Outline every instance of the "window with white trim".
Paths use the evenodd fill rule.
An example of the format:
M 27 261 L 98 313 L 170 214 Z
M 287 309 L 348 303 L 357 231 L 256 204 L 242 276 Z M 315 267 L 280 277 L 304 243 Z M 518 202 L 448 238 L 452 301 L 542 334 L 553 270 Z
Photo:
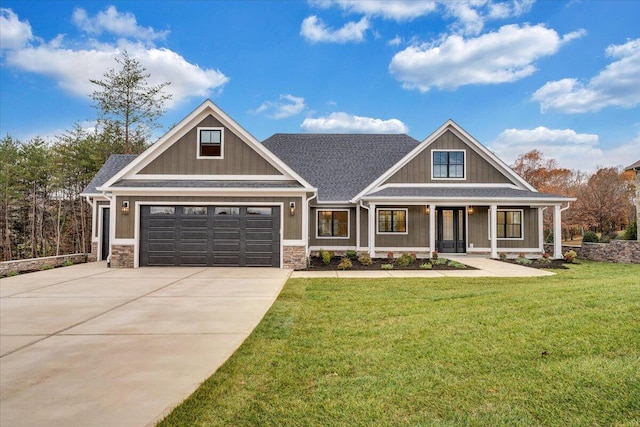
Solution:
M 223 156 L 224 128 L 198 128 L 198 158 L 222 158 Z
M 407 223 L 408 209 L 377 209 L 377 231 L 379 234 L 384 233 L 398 233 L 407 234 Z
M 523 239 L 523 210 L 497 210 L 497 239 Z
M 458 179 L 465 179 L 465 152 L 461 150 L 444 151 L 438 150 L 432 150 L 432 178 L 439 179 L 449 179 L 453 178 Z
M 317 210 L 317 238 L 349 238 L 349 210 Z

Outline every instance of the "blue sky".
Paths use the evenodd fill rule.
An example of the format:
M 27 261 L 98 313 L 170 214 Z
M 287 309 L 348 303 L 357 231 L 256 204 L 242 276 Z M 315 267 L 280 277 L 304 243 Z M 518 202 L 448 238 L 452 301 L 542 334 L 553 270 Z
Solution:
M 519 155 L 536 147 L 563 167 L 588 171 L 600 166 L 629 165 L 640 156 L 640 1 L 539 1 L 519 0 L 427 1 L 329 0 L 299 1 L 128 1 L 2 1 L 0 20 L 0 134 L 25 139 L 38 135 L 47 138 L 58 135 L 78 122 L 90 129 L 96 117 L 88 95 L 94 89 L 88 79 L 100 79 L 105 71 L 116 66 L 114 58 L 125 49 L 145 66 L 155 82 L 169 81 L 173 98 L 161 123 L 165 131 L 208 97 L 261 141 L 276 132 L 377 132 L 406 133 L 421 141 L 450 117 L 509 164 Z

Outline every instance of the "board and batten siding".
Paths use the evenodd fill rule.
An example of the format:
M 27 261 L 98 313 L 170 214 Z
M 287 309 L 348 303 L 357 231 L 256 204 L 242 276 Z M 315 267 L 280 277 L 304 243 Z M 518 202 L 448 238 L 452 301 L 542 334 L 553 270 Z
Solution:
M 503 249 L 526 248 L 535 248 L 539 247 L 538 217 L 538 209 L 526 207 L 504 207 L 498 206 L 498 210 L 503 209 L 523 210 L 523 240 L 502 240 L 498 239 L 497 244 L 498 250 Z M 490 248 L 489 231 L 489 207 L 484 206 L 474 206 L 474 213 L 468 216 L 468 247 L 473 243 L 474 248 Z
M 512 183 L 509 179 L 475 151 L 469 146 L 462 141 L 459 137 L 449 130 L 438 138 L 424 150 L 389 178 L 385 183 L 446 183 L 448 182 L 460 184 L 467 183 Z M 466 151 L 465 159 L 467 176 L 465 180 L 431 179 L 431 156 L 432 150 L 459 150 L 462 149 Z
M 379 209 L 408 209 L 408 219 L 407 228 L 408 234 L 377 234 L 377 217 L 375 227 L 375 247 L 396 247 L 419 248 L 424 248 L 429 246 L 429 215 L 424 213 L 424 207 L 420 205 L 415 205 L 411 206 L 376 206 L 376 211 Z
M 198 142 L 197 127 L 223 127 L 221 123 L 212 116 L 208 116 L 140 171 L 140 174 L 228 175 L 282 175 L 279 171 L 228 128 L 224 128 L 223 158 L 197 159 Z
M 131 208 L 129 214 L 124 215 L 119 208 L 116 211 L 116 238 L 134 238 L 135 222 L 134 206 L 136 202 L 165 202 L 169 205 L 180 205 L 185 203 L 198 202 L 210 206 L 219 203 L 229 206 L 235 203 L 245 206 L 249 206 L 256 202 L 258 207 L 269 203 L 278 204 L 283 203 L 283 239 L 288 240 L 298 240 L 302 239 L 302 214 L 300 210 L 297 210 L 294 216 L 289 215 L 288 207 L 290 202 L 295 202 L 297 206 L 302 206 L 302 197 L 213 197 L 191 196 L 180 197 L 172 196 L 117 196 L 116 201 L 116 206 L 120 207 L 123 201 L 129 201 Z

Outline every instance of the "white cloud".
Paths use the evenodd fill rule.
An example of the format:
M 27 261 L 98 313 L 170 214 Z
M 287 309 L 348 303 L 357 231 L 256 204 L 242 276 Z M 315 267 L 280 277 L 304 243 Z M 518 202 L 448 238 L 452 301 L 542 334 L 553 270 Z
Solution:
M 512 164 L 520 154 L 524 154 L 534 149 L 538 150 L 544 154 L 545 158 L 554 159 L 558 162 L 559 167 L 588 172 L 594 171 L 600 166 L 625 166 L 635 161 L 631 153 L 640 153 L 640 134 L 631 141 L 616 147 L 605 148 L 600 145 L 599 136 L 595 134 L 582 134 L 570 129 L 551 129 L 541 126 L 534 129 L 507 129 L 500 134 L 489 148 L 508 164 Z
M 301 125 L 302 129 L 308 132 L 327 133 L 384 133 L 395 134 L 408 132 L 408 127 L 401 121 L 397 119 L 391 119 L 385 120 L 352 115 L 342 112 L 335 112 L 326 117 L 312 118 L 306 118 Z
M 398 35 L 397 35 L 392 39 L 390 40 L 386 43 L 390 46 L 397 46 L 401 44 L 402 42 L 402 38 Z
M 98 12 L 95 17 L 89 17 L 84 9 L 80 8 L 76 8 L 73 13 L 72 18 L 73 23 L 80 29 L 91 34 L 100 34 L 104 32 L 108 32 L 121 37 L 129 37 L 141 40 L 146 40 L 165 39 L 170 31 L 157 31 L 150 27 L 145 28 L 138 25 L 136 18 L 133 14 L 125 12 L 125 13 L 118 12 L 115 6 L 108 6 L 105 10 Z
M 10 9 L 2 8 L 0 11 L 0 49 L 17 49 L 26 46 L 33 38 L 32 30 L 30 24 L 26 21 L 20 21 L 17 15 Z
M 568 78 L 548 82 L 535 92 L 531 99 L 540 102 L 541 111 L 554 110 L 566 113 L 574 113 L 595 112 L 607 107 L 616 107 L 631 108 L 640 103 L 640 39 L 635 39 L 620 45 L 611 45 L 606 50 L 607 56 L 615 60 L 597 75 L 585 83 L 575 78 Z
M 303 20 L 300 33 L 304 38 L 313 43 L 320 42 L 332 42 L 336 43 L 357 42 L 363 41 L 366 30 L 370 29 L 370 24 L 368 19 L 364 17 L 358 22 L 351 21 L 347 23 L 340 29 L 336 29 L 328 28 L 325 23 L 316 16 L 309 16 Z
M 60 35 L 50 41 L 17 48 L 7 51 L 4 64 L 25 71 L 47 76 L 55 80 L 60 88 L 71 94 L 88 97 L 97 87 L 88 81 L 91 79 L 102 79 L 105 72 L 111 68 L 117 68 L 115 58 L 121 55 L 123 50 L 127 50 L 130 56 L 140 62 L 150 75 L 149 83 L 154 85 L 166 82 L 172 82 L 165 90 L 174 97 L 165 105 L 169 108 L 189 96 L 207 97 L 214 90 L 222 88 L 230 79 L 217 69 L 204 69 L 195 64 L 190 63 L 183 57 L 177 53 L 165 48 L 151 47 L 146 45 L 147 40 L 128 41 L 121 38 L 116 44 L 102 43 L 92 39 L 88 45 L 78 49 L 76 40 L 68 41 Z
M 464 85 L 475 84 L 496 84 L 516 81 L 537 71 L 534 62 L 539 58 L 556 53 L 565 41 L 576 37 L 582 32 L 574 32 L 561 38 L 555 31 L 540 24 L 535 26 L 527 25 L 505 25 L 496 32 L 487 33 L 475 38 L 466 39 L 458 35 L 452 35 L 437 43 L 410 46 L 394 55 L 388 69 L 399 80 L 405 89 L 417 89 L 422 92 L 426 92 L 433 88 L 452 90 Z
M 285 95 L 280 95 L 279 101 L 266 101 L 253 112 L 258 113 L 267 113 L 267 116 L 276 119 L 281 119 L 291 117 L 300 113 L 306 108 L 304 97 L 298 97 L 288 94 Z
M 349 13 L 362 14 L 369 17 L 379 17 L 400 22 L 413 20 L 420 17 L 443 11 L 446 16 L 450 17 L 454 20 L 453 28 L 465 34 L 478 34 L 483 28 L 486 21 L 493 19 L 505 19 L 521 15 L 529 11 L 534 1 L 530 0 L 510 0 L 504 1 L 482 0 L 396 0 L 392 1 L 384 0 L 339 0 L 335 1 L 327 0 L 310 1 L 315 6 L 326 8 L 336 6 Z

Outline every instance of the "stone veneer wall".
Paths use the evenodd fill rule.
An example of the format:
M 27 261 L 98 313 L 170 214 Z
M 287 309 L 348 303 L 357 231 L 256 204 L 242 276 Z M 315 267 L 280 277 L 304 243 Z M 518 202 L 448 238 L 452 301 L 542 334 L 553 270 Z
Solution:
M 298 270 L 306 269 L 307 263 L 306 248 L 303 246 L 283 246 L 283 267 Z
M 91 251 L 87 256 L 87 261 L 89 262 L 93 262 L 97 261 L 98 246 L 98 242 L 91 242 Z
M 134 268 L 134 245 L 112 245 L 111 249 L 110 266 L 117 268 Z
M 584 259 L 598 261 L 604 261 L 618 263 L 631 263 L 640 264 L 640 241 L 614 240 L 609 243 L 583 243 L 582 246 L 562 246 L 562 254 L 572 249 L 577 253 L 578 259 Z M 545 250 L 552 251 L 553 249 L 552 244 L 545 244 Z
M 83 263 L 87 261 L 87 254 L 80 253 L 82 254 L 75 254 L 28 259 L 7 261 L 0 262 L 0 277 L 8 276 L 10 272 L 18 273 L 23 272 L 27 272 L 41 270 L 44 268 L 58 267 L 62 267 L 69 261 L 74 264 Z

